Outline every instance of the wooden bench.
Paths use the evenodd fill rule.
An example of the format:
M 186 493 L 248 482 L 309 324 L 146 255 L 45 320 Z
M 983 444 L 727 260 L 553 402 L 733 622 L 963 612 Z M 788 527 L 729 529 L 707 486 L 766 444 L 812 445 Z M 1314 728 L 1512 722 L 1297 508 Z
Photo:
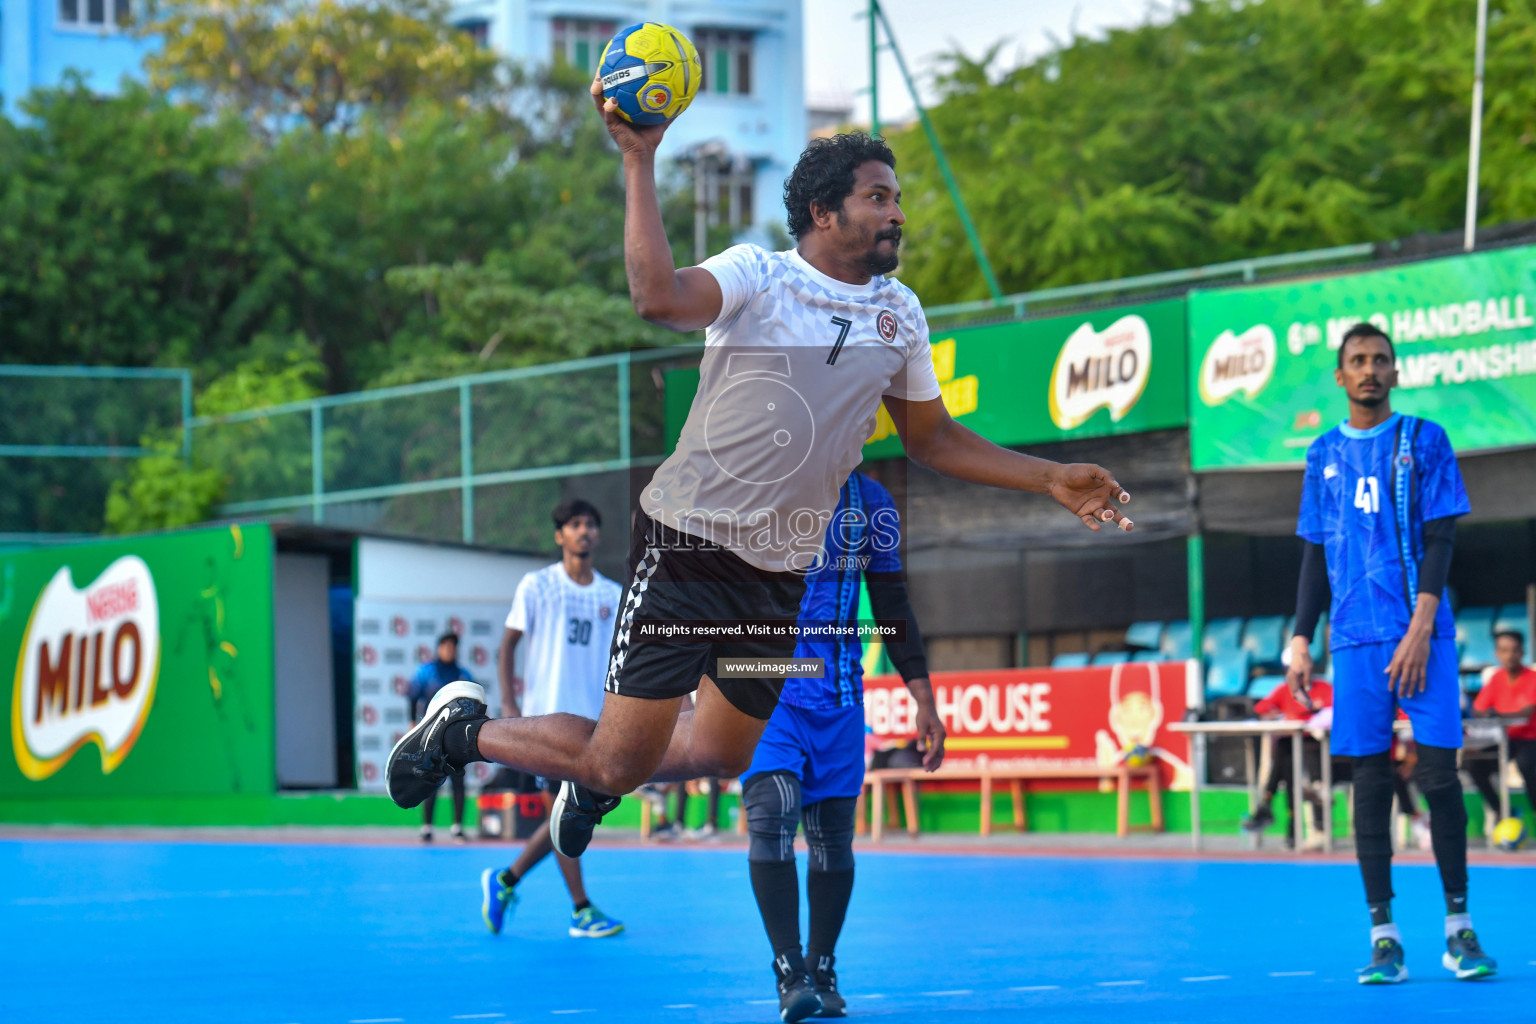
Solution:
M 873 842 L 881 842 L 886 821 L 886 792 L 888 787 L 900 785 L 909 836 L 915 837 L 919 834 L 918 783 L 952 781 L 980 782 L 980 835 L 991 835 L 993 814 L 992 797 L 995 782 L 1007 782 L 1012 797 L 1013 825 L 1018 832 L 1026 831 L 1028 827 L 1025 794 L 1027 785 L 1032 781 L 1074 779 L 1098 780 L 1113 779 L 1117 785 L 1117 835 L 1123 839 L 1132 831 L 1165 831 L 1160 777 L 1155 763 L 1137 768 L 1118 766 L 1048 767 L 952 769 L 945 767 L 931 773 L 920 769 L 884 769 L 866 772 L 863 789 L 870 791 L 871 816 L 868 831 Z M 1143 780 L 1148 793 L 1152 820 L 1149 826 L 1131 826 L 1129 822 L 1129 796 L 1133 779 Z M 858 834 L 865 834 L 864 810 L 867 798 L 861 790 L 856 816 Z

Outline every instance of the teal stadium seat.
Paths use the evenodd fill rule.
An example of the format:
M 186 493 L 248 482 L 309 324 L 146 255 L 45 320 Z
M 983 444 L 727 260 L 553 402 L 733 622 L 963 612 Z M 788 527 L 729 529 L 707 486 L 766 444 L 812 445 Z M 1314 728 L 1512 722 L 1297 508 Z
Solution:
M 1160 650 L 1165 660 L 1184 660 L 1192 657 L 1191 632 L 1190 623 L 1186 620 L 1167 623 L 1160 642 Z
M 1463 671 L 1473 671 L 1495 662 L 1493 633 L 1493 625 L 1496 615 L 1496 609 L 1491 607 L 1464 608 L 1456 617 L 1457 640 L 1461 649 L 1460 666 Z
M 1464 672 L 1460 674 L 1460 679 L 1462 692 L 1470 696 L 1479 692 L 1483 684 L 1481 672 Z
M 1205 692 L 1208 700 L 1222 698 L 1246 696 L 1250 683 L 1250 657 L 1247 651 L 1235 648 L 1211 655 L 1206 675 Z
M 1526 607 L 1522 604 L 1508 604 L 1500 608 L 1493 625 L 1493 633 L 1514 632 L 1520 634 L 1529 648 L 1529 626 Z
M 1250 693 L 1255 697 L 1261 699 L 1266 698 L 1276 687 L 1286 684 L 1286 676 L 1280 675 L 1267 674 L 1253 678 L 1250 684 Z
M 1089 663 L 1089 654 L 1085 652 L 1071 652 L 1069 653 L 1061 653 L 1054 656 L 1051 663 L 1052 668 L 1075 668 L 1086 667 Z
M 1096 666 L 1122 664 L 1128 662 L 1131 656 L 1131 652 L 1123 651 L 1101 651 L 1093 656 L 1091 664 Z
M 1131 648 L 1154 650 L 1159 647 L 1165 624 L 1159 621 L 1145 621 L 1132 624 L 1127 630 L 1124 643 Z
M 1245 623 L 1240 644 L 1243 649 L 1249 652 L 1255 664 L 1268 665 L 1279 664 L 1281 651 L 1284 645 L 1283 629 L 1285 622 L 1284 616 L 1259 616 L 1250 619 Z
M 1203 654 L 1213 655 L 1221 652 L 1240 649 L 1243 620 L 1237 617 L 1227 617 L 1207 621 L 1203 636 Z
M 1157 662 L 1163 660 L 1163 656 L 1158 649 L 1136 651 L 1132 656 L 1131 661 L 1136 663 Z

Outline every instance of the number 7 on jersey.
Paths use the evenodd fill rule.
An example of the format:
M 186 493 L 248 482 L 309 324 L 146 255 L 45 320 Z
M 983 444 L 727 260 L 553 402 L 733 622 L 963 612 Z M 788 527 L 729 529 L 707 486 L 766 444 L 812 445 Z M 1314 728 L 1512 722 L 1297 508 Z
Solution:
M 826 365 L 834 365 L 851 327 L 852 320 L 839 316 L 832 316 L 831 323 L 839 328 L 837 338 L 826 361 Z

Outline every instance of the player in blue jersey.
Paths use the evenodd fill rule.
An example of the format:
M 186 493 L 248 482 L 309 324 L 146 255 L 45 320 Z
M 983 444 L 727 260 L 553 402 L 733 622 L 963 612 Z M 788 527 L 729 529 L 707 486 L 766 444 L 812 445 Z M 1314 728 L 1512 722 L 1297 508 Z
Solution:
M 1372 923 L 1372 962 L 1358 973 L 1362 984 L 1401 982 L 1408 977 L 1400 934 L 1392 919 L 1390 816 L 1393 797 L 1392 739 L 1397 708 L 1408 713 L 1418 753 L 1416 780 L 1430 807 L 1432 844 L 1446 898 L 1444 966 L 1463 980 L 1494 975 L 1497 963 L 1481 949 L 1467 909 L 1467 818 L 1456 763 L 1462 737 L 1455 627 L 1445 595 L 1456 520 L 1471 509 L 1446 431 L 1433 422 L 1392 412 L 1389 395 L 1398 380 L 1391 340 L 1374 325 L 1361 322 L 1344 333 L 1335 378 L 1349 399 L 1349 419 L 1314 441 L 1308 450 L 1297 534 L 1305 541 L 1288 682 L 1303 703 L 1313 669 L 1308 647 L 1331 587 L 1331 648 L 1334 661 L 1332 751 L 1353 757 L 1355 842 Z
M 933 771 L 943 760 L 945 731 L 936 710 L 920 633 L 907 596 L 900 556 L 900 524 L 896 506 L 884 486 L 855 471 L 843 485 L 818 562 L 808 576 L 797 623 L 813 637 L 796 642 L 795 658 L 822 658 L 827 669 L 821 678 L 788 678 L 743 781 L 742 796 L 750 837 L 749 863 L 752 886 L 773 951 L 782 1020 L 845 1016 L 845 1003 L 836 986 L 835 949 L 853 889 L 855 807 L 864 777 L 864 726 L 861 643 L 856 635 L 814 638 L 817 628 L 854 629 L 858 622 L 861 578 L 867 588 L 875 619 L 905 621 L 905 637 L 886 647 L 917 705 L 915 724 L 926 767 Z M 808 847 L 809 944 L 802 955 L 799 926 L 799 888 L 793 839 L 803 823 Z

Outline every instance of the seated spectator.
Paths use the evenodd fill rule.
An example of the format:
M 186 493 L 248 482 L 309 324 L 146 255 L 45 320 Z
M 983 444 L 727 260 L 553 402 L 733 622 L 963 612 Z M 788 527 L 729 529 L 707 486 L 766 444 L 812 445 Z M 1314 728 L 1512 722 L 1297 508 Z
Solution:
M 1524 665 L 1523 639 L 1517 632 L 1500 632 L 1496 638 L 1496 656 L 1500 667 L 1493 670 L 1474 701 L 1474 714 L 1481 716 L 1495 715 L 1527 718 L 1524 724 L 1509 726 L 1507 730 L 1510 757 L 1516 762 L 1525 786 L 1527 800 L 1531 801 L 1536 775 L 1536 672 Z M 1493 780 L 1497 769 L 1497 759 L 1488 751 L 1466 759 L 1466 769 L 1482 796 L 1486 808 L 1497 813 L 1500 806 L 1498 790 Z
M 1275 821 L 1272 803 L 1280 787 L 1286 787 L 1286 807 L 1293 807 L 1294 799 L 1291 789 L 1294 770 L 1290 737 L 1278 737 L 1274 743 L 1270 772 L 1265 782 L 1257 808 L 1242 824 L 1245 829 L 1259 834 Z M 1326 681 L 1314 680 L 1309 688 L 1310 706 L 1299 701 L 1284 681 L 1254 706 L 1255 714 L 1262 718 L 1305 722 L 1332 705 L 1332 689 Z M 1321 776 L 1321 744 L 1315 737 L 1303 736 L 1303 773 L 1308 782 L 1305 797 L 1312 809 L 1314 838 L 1307 843 L 1307 848 L 1321 848 L 1323 837 L 1322 799 L 1311 783 Z M 1301 824 L 1292 813 L 1286 844 L 1290 848 L 1300 841 Z

